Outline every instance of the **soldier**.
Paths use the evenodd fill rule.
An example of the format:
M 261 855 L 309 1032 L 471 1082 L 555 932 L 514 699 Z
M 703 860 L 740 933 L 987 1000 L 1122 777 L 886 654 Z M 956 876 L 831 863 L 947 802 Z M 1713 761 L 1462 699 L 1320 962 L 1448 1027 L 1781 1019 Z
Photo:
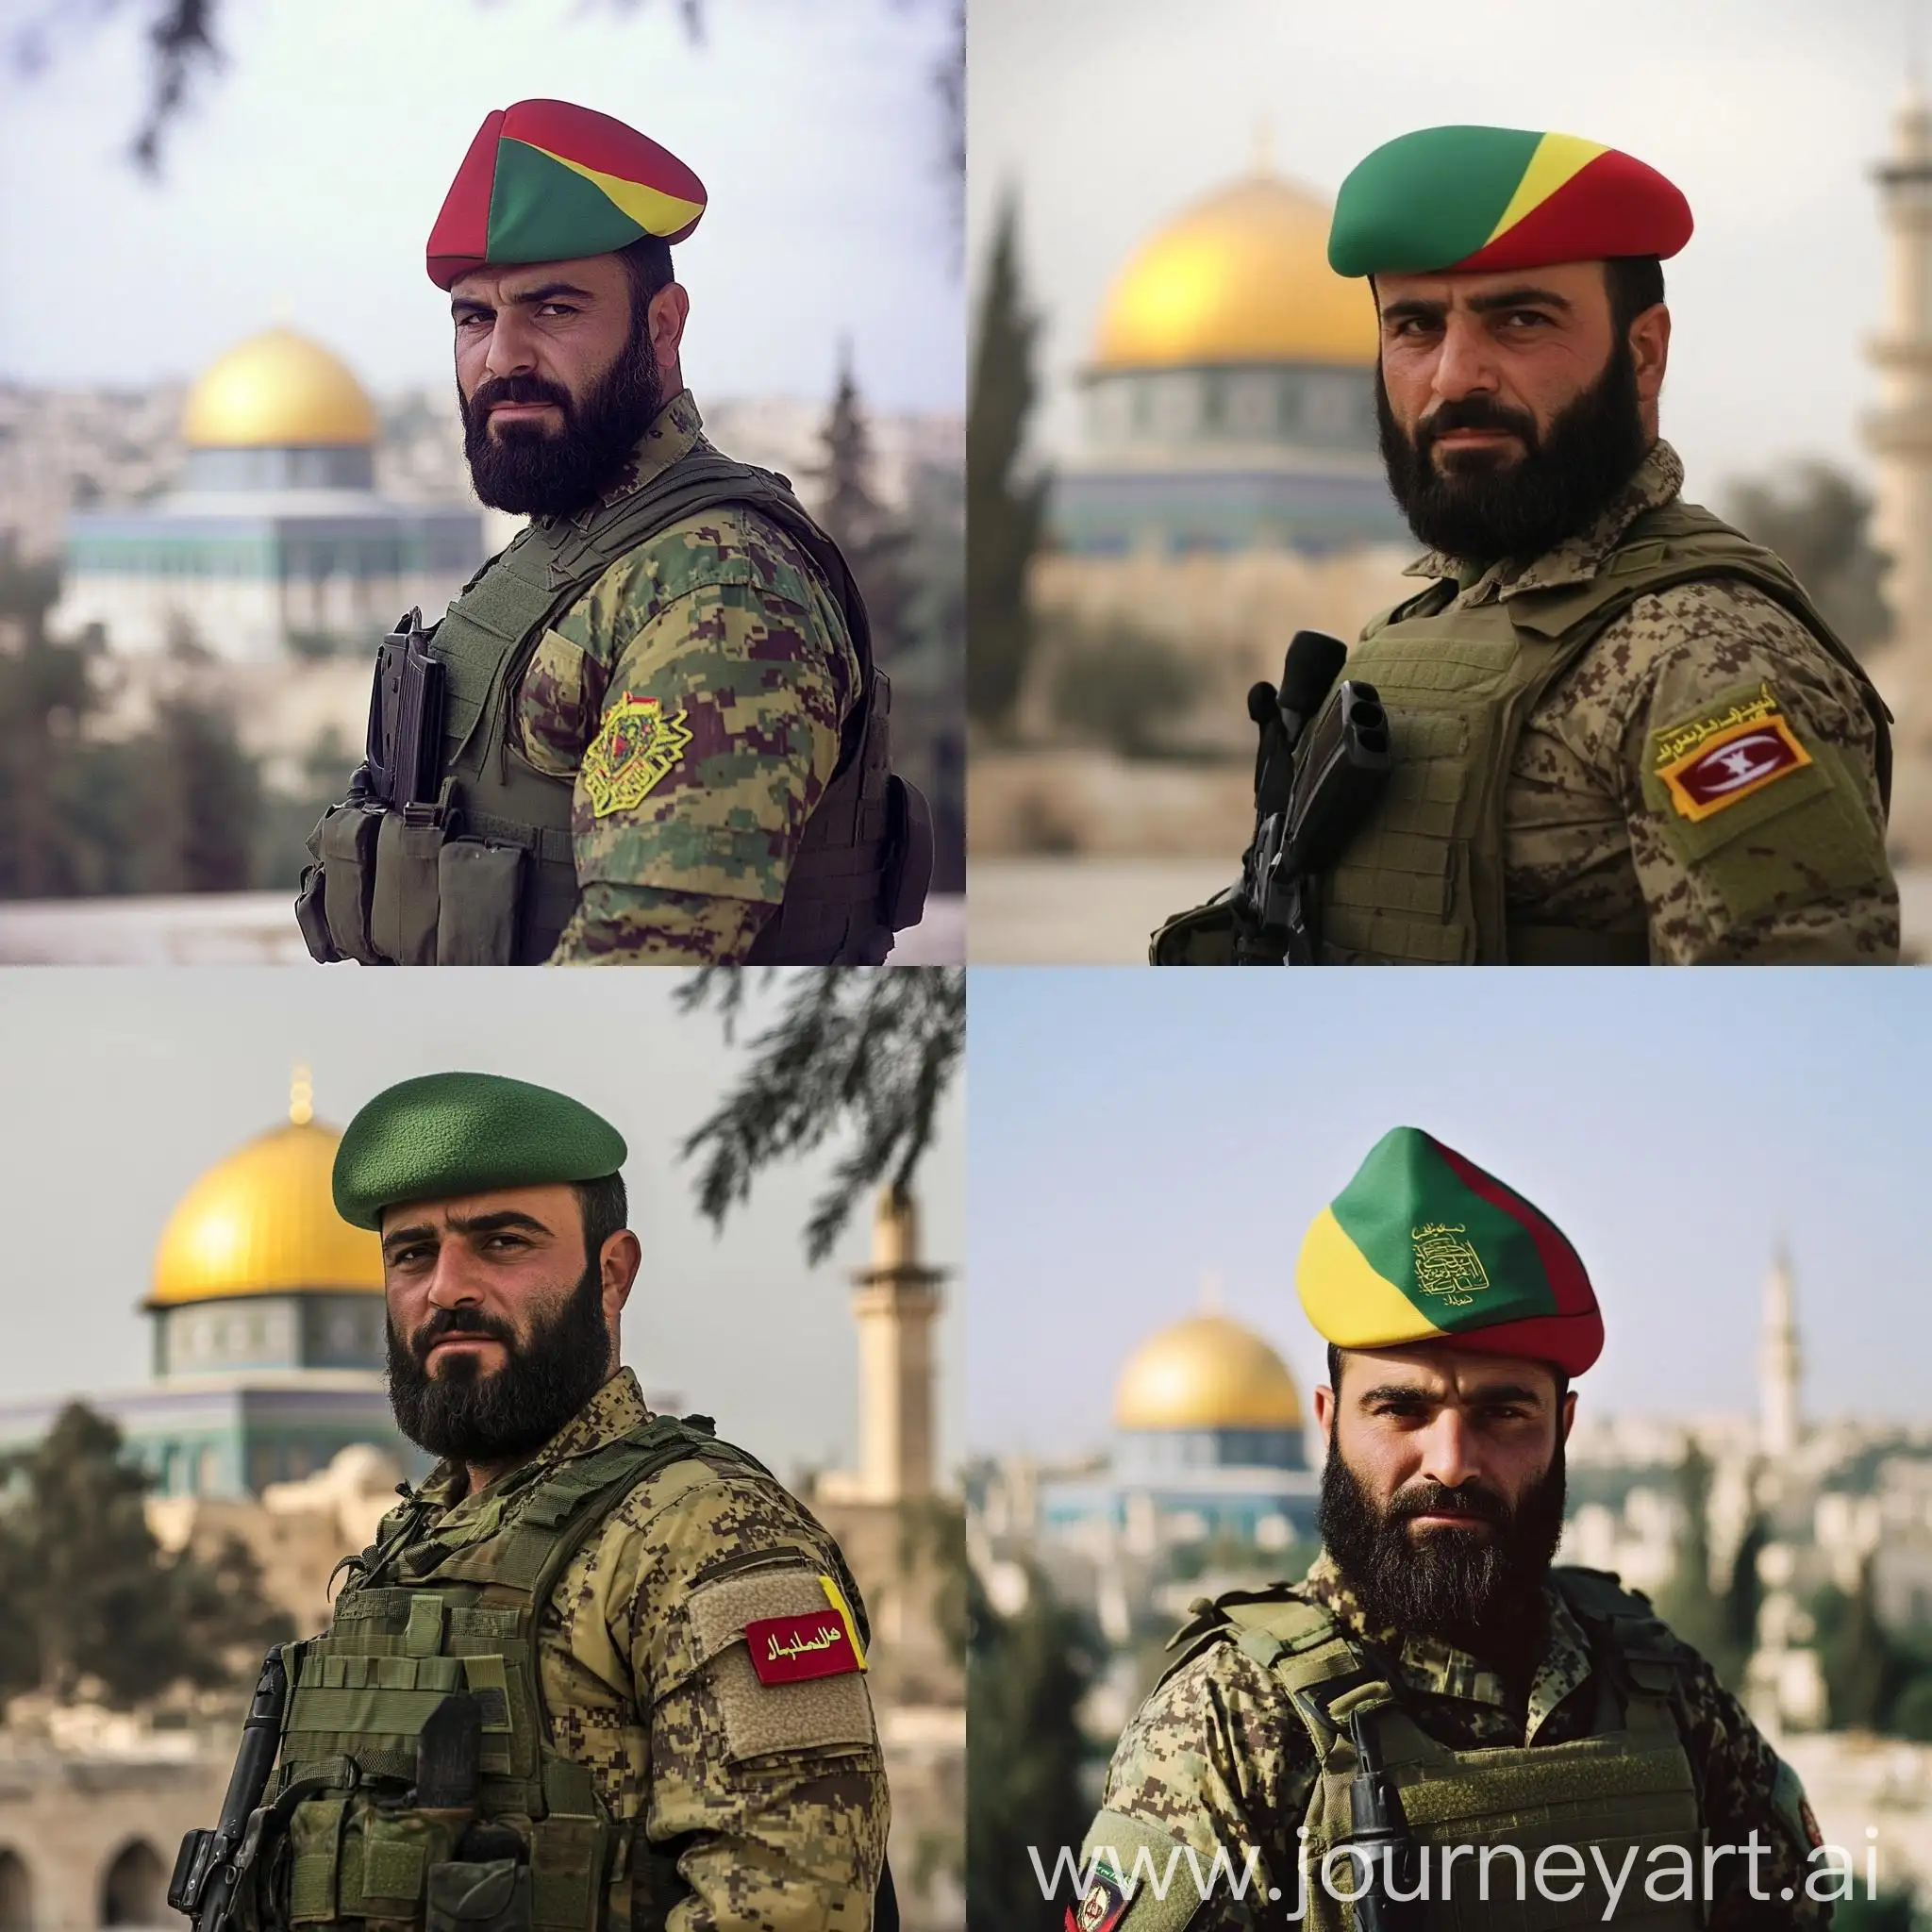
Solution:
M 1824 1926 L 1837 1880 L 1809 1854 L 1820 1839 L 1798 1782 L 1702 1659 L 1611 1574 L 1551 1565 L 1564 1511 L 1564 1442 L 1575 1411 L 1570 1382 L 1599 1356 L 1603 1324 L 1584 1265 L 1557 1228 L 1511 1189 L 1415 1128 L 1389 1133 L 1305 1238 L 1297 1275 L 1304 1309 L 1329 1343 L 1329 1385 L 1316 1389 L 1316 1418 L 1329 1438 L 1319 1509 L 1324 1549 L 1304 1582 L 1200 1600 L 1172 1645 L 1181 1652 L 1122 1738 L 1082 1858 L 1100 1858 L 1069 1932 L 1153 1932 L 1287 1924 L 1425 1928 L 1496 1923 L 1548 1929 L 1639 1919 L 1647 1927 Z M 1383 1916 L 1342 1915 L 1341 1899 L 1365 1887 L 1370 1846 Z M 1179 1863 L 1163 1898 L 1134 1877 L 1165 1873 Z
M 1890 774 L 1889 713 L 1864 674 L 1779 558 L 1680 497 L 1683 463 L 1657 431 L 1671 326 L 1660 263 L 1689 241 L 1692 217 L 1680 191 L 1638 159 L 1573 136 L 1454 125 L 1411 132 L 1374 151 L 1344 180 L 1334 212 L 1328 259 L 1341 275 L 1369 277 L 1381 325 L 1376 387 L 1382 452 L 1393 493 L 1427 554 L 1407 570 L 1423 587 L 1366 627 L 1343 675 L 1374 685 L 1392 720 L 1393 781 L 1338 862 L 1315 881 L 1321 959 L 1329 963 L 1884 963 L 1897 959 L 1899 903 L 1883 845 Z M 1225 957 L 1183 942 L 1182 926 L 1156 940 L 1161 963 Z
M 314 957 L 400 963 L 879 963 L 897 929 L 917 922 L 932 855 L 924 799 L 889 771 L 888 685 L 874 670 L 864 608 L 840 553 L 778 475 L 727 460 L 708 443 L 678 361 L 690 302 L 673 275 L 669 245 L 691 235 L 705 208 L 704 186 L 675 156 L 616 120 L 560 101 L 528 100 L 486 117 L 427 242 L 429 278 L 450 294 L 466 456 L 480 500 L 532 521 L 469 585 L 429 634 L 407 618 L 379 660 L 366 762 L 314 834 L 296 913 Z
M 865 1680 L 865 1612 L 834 1541 L 754 1457 L 714 1438 L 708 1419 L 653 1416 L 619 1354 L 619 1319 L 640 1266 L 640 1242 L 625 1227 L 625 1141 L 606 1121 L 561 1093 L 492 1075 L 450 1073 L 406 1081 L 371 1100 L 344 1133 L 334 1166 L 334 1200 L 345 1220 L 380 1232 L 388 1291 L 390 1382 L 399 1426 L 442 1462 L 390 1516 L 350 1570 L 327 1634 L 284 1651 L 287 1684 L 269 1819 L 237 1898 L 244 1924 L 369 1922 L 505 1932 L 579 1927 L 606 1932 L 867 1932 L 883 1869 L 889 1801 Z M 468 1705 L 481 1713 L 465 1770 L 446 1740 Z

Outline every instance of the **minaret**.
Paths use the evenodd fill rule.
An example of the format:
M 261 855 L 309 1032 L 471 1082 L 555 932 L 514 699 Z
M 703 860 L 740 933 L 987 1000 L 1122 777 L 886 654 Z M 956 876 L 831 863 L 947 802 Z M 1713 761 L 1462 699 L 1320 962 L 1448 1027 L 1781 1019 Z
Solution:
M 1773 1457 L 1788 1457 L 1797 1446 L 1801 1426 L 1799 1405 L 1801 1360 L 1795 1320 L 1793 1287 L 1788 1255 L 1780 1242 L 1763 1290 L 1763 1312 L 1759 1358 L 1760 1453 Z
M 1872 541 L 1890 559 L 1884 592 L 1898 641 L 1908 644 L 1932 633 L 1932 109 L 1915 77 L 1894 119 L 1891 155 L 1874 171 L 1880 187 L 1887 241 L 1887 294 L 1883 330 L 1869 347 L 1880 378 L 1881 406 L 1866 419 L 1866 439 L 1874 458 L 1875 495 Z
M 875 1212 L 872 1266 L 856 1272 L 853 1307 L 859 1330 L 860 1374 L 859 1462 L 856 1484 L 838 1486 L 851 1500 L 891 1504 L 930 1495 L 934 1486 L 934 1367 L 930 1326 L 940 1307 L 943 1271 L 924 1267 L 920 1260 L 918 1208 L 911 1196 L 883 1190 Z

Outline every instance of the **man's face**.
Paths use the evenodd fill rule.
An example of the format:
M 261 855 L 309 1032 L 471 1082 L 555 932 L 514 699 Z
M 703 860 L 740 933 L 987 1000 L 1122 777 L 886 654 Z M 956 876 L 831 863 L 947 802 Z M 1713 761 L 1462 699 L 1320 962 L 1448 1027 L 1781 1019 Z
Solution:
M 657 414 L 675 373 L 685 292 L 673 282 L 639 308 L 624 262 L 613 254 L 557 262 L 475 270 L 451 288 L 459 403 L 474 484 L 482 502 L 516 513 L 567 515 L 601 496 Z
M 1560 1533 L 1564 1497 L 1563 1442 L 1574 1410 L 1573 1393 L 1558 1403 L 1554 1371 L 1521 1358 L 1425 1346 L 1343 1355 L 1341 1391 L 1316 1391 L 1317 1420 L 1329 1435 L 1330 1452 L 1323 1480 L 1321 1527 L 1325 1546 L 1358 1594 L 1373 1624 L 1393 1625 L 1409 1634 L 1444 1637 L 1489 1656 L 1498 1642 L 1531 1641 L 1541 1622 L 1541 1591 Z
M 614 1321 L 630 1281 L 624 1256 L 609 1255 L 634 1237 L 615 1236 L 602 1257 L 586 1257 L 579 1197 L 567 1184 L 494 1191 L 384 1210 L 382 1242 L 388 1301 L 388 1365 L 391 1403 L 404 1434 L 435 1455 L 480 1463 L 521 1457 L 539 1448 L 578 1411 L 615 1369 Z
M 1613 325 L 1604 262 L 1592 260 L 1496 275 L 1378 275 L 1375 286 L 1380 325 L 1377 396 L 1382 452 L 1392 490 L 1420 541 L 1477 565 L 1538 556 L 1590 525 L 1626 483 L 1656 437 L 1656 408 L 1668 344 L 1668 311 L 1656 305 L 1622 333 Z

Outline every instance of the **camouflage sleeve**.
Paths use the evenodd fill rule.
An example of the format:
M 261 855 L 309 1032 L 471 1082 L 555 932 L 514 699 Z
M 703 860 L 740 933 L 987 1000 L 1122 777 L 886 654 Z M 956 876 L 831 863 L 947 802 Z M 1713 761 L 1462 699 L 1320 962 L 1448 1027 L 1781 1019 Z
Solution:
M 518 692 L 519 749 L 541 771 L 574 779 L 573 840 L 584 902 L 552 958 L 557 963 L 615 958 L 719 961 L 741 957 L 762 908 L 779 902 L 802 829 L 836 768 L 842 723 L 858 694 L 858 660 L 835 605 L 786 539 L 751 512 L 709 511 L 622 558 L 541 639 Z M 649 903 L 630 896 L 637 889 L 675 893 L 680 900 Z M 686 900 L 727 902 L 699 913 Z
M 1613 708 L 1618 784 L 1656 963 L 1891 963 L 1899 949 L 1899 901 L 1885 852 L 1873 726 L 1854 679 L 1794 617 L 1752 587 L 1716 580 L 1681 585 L 1638 601 L 1591 653 L 1622 691 Z
M 1807 1893 L 1807 1878 L 1829 1870 L 1824 1861 L 1807 1862 L 1819 1840 L 1798 1780 L 1702 1658 L 1695 1658 L 1687 1688 L 1688 1748 L 1699 1782 L 1712 1889 L 1708 1932 L 1754 1932 L 1775 1926 L 1783 1932 L 1821 1932 L 1831 1924 L 1831 1905 Z M 1736 1846 L 1736 1853 L 1712 1857 L 1711 1848 Z M 1820 1877 L 1817 1888 L 1830 1895 L 1830 1882 Z M 1766 1849 L 1754 1859 L 1753 1843 Z
M 616 1516 L 632 1526 L 604 1597 L 607 1629 L 627 1662 L 639 1705 L 649 1707 L 649 1779 L 641 1818 L 647 1842 L 676 1860 L 677 1900 L 665 1923 L 675 1932 L 866 1932 L 885 1854 L 890 1803 L 864 1674 L 855 1672 L 766 1685 L 753 1670 L 743 1632 L 747 1620 L 825 1607 L 821 1574 L 833 1568 L 822 1531 L 776 1486 L 685 1463 L 636 1492 Z
M 1317 1770 L 1312 1748 L 1269 1674 L 1231 1642 L 1219 1642 L 1187 1662 L 1152 1693 L 1123 1735 L 1109 1766 L 1100 1812 L 1083 1848 L 1083 1863 L 1097 1858 L 1123 1879 L 1163 1874 L 1174 1845 L 1184 1849 L 1165 1893 L 1207 1901 L 1184 1922 L 1147 1886 L 1135 1886 L 1135 1904 L 1120 1922 L 1121 1932 L 1139 1932 L 1143 1923 L 1185 1923 L 1191 1932 L 1255 1925 L 1270 1904 L 1291 1910 L 1299 1901 L 1298 1830 L 1307 1813 Z

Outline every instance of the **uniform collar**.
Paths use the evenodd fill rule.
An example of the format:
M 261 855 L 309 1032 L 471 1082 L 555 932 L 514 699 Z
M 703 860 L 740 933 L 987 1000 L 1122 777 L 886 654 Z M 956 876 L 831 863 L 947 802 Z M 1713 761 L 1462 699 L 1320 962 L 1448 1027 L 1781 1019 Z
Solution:
M 565 521 L 580 528 L 587 526 L 592 519 L 651 482 L 691 453 L 702 439 L 702 418 L 691 392 L 685 388 L 663 406 L 604 495 L 567 519 L 539 519 L 544 524 Z
M 461 1495 L 465 1471 L 460 1463 L 443 1460 L 416 1491 L 429 1506 L 439 1541 L 453 1546 L 494 1534 L 508 1505 L 527 1492 L 562 1463 L 589 1454 L 633 1432 L 653 1419 L 632 1369 L 622 1367 L 537 1454 L 481 1491 Z
M 1407 567 L 1403 575 L 1430 579 L 1454 578 L 1465 603 L 1502 602 L 1518 593 L 1584 583 L 1592 579 L 1614 554 L 1636 518 L 1678 497 L 1685 477 L 1682 461 L 1670 444 L 1660 438 L 1652 445 L 1642 463 L 1606 510 L 1583 531 L 1520 568 L 1506 560 L 1484 570 L 1435 549 Z
M 1559 1593 L 1546 1583 L 1542 1591 L 1548 1617 L 1548 1640 L 1531 1683 L 1525 1710 L 1500 1674 L 1464 1650 L 1440 1639 L 1406 1636 L 1392 1627 L 1372 1627 L 1356 1592 L 1324 1549 L 1299 1588 L 1300 1593 L 1327 1609 L 1347 1634 L 1373 1643 L 1393 1662 L 1400 1688 L 1424 1696 L 1447 1696 L 1490 1706 L 1524 1719 L 1525 1742 L 1532 1740 L 1548 1716 L 1588 1678 L 1591 1669 L 1589 1644 L 1583 1629 Z

